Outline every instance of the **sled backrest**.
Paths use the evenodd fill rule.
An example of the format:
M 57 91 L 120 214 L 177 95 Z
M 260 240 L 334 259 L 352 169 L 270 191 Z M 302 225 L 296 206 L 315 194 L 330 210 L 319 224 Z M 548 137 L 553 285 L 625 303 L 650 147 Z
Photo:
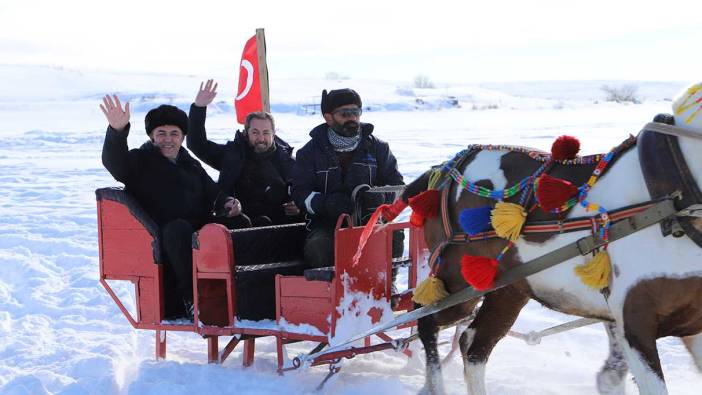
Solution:
M 158 235 L 158 227 L 131 195 L 122 189 L 116 188 L 104 188 L 96 190 L 98 221 L 100 281 L 133 325 L 144 324 L 159 324 L 163 315 L 161 266 L 157 264 L 161 262 L 161 252 Z M 105 280 L 122 280 L 131 281 L 135 287 L 137 315 L 136 319 L 130 314 Z

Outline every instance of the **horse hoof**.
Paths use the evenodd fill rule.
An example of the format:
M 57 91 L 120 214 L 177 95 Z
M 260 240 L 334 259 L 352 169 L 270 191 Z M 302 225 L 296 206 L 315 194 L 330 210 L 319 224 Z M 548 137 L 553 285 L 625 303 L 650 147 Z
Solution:
M 445 393 L 441 390 L 431 390 L 425 385 L 419 390 L 418 395 L 442 395 Z
M 624 389 L 625 387 L 624 378 L 618 371 L 614 370 L 601 370 L 597 375 L 597 387 L 599 394 L 606 395 L 622 395 L 625 393 Z

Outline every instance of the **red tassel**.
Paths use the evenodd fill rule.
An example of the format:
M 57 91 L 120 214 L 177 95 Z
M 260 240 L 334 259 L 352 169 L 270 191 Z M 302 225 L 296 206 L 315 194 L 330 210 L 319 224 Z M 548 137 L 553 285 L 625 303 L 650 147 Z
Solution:
M 461 260 L 461 273 L 466 282 L 476 290 L 480 291 L 488 289 L 492 287 L 497 274 L 498 262 L 496 259 L 479 256 L 472 256 L 464 255 Z
M 435 189 L 429 189 L 416 196 L 409 198 L 409 205 L 412 209 L 414 213 L 416 213 L 426 219 L 436 216 L 438 211 L 440 192 Z
M 558 137 L 551 147 L 551 153 L 552 159 L 557 160 L 566 160 L 575 159 L 580 149 L 580 143 L 578 139 L 572 136 L 563 135 L 563 136 Z
M 539 178 L 536 192 L 536 196 L 543 211 L 548 212 L 554 209 L 561 207 L 564 203 L 577 194 L 578 188 L 569 181 L 543 174 Z
M 382 205 L 381 208 L 382 216 L 386 221 L 391 222 L 406 208 L 408 204 L 404 201 L 402 199 L 398 199 L 393 203 L 391 205 L 387 204 Z
M 426 218 L 423 216 L 415 212 L 411 212 L 413 213 L 410 216 L 410 222 L 413 226 L 418 227 L 422 227 L 424 224 Z

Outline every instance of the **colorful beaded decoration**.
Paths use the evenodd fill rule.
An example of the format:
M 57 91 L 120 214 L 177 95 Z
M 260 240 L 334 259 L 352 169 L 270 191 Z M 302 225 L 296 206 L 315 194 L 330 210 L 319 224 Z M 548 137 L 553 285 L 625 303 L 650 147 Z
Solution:
M 675 115 L 680 115 L 686 111 L 692 108 L 697 106 L 697 109 L 694 110 L 692 114 L 688 116 L 685 120 L 685 124 L 690 124 L 698 115 L 702 109 L 702 96 L 694 100 L 694 96 L 702 89 L 702 84 L 697 84 L 687 89 L 685 100 L 676 108 L 674 108 Z
M 590 164 L 601 162 L 602 154 L 591 155 L 565 160 L 552 160 L 549 153 L 544 152 L 517 146 L 503 145 L 488 145 L 472 144 L 466 149 L 459 152 L 450 160 L 444 163 L 438 171 L 442 175 L 448 175 L 465 190 L 479 196 L 496 200 L 505 200 L 515 195 L 521 191 L 524 191 L 520 199 L 520 203 L 523 203 L 527 195 L 525 190 L 528 186 L 532 185 L 545 169 L 549 163 L 553 162 L 568 165 Z M 506 151 L 523 153 L 533 159 L 544 163 L 535 173 L 523 179 L 511 187 L 499 190 L 494 190 L 477 185 L 469 180 L 465 180 L 462 174 L 457 170 L 455 166 L 460 159 L 466 154 L 474 149 L 496 151 Z M 569 207 L 569 208 L 578 202 L 576 198 Z
M 514 244 L 514 242 L 510 241 L 508 243 L 495 258 L 498 262 L 500 262 L 504 255 Z
M 526 189 L 545 169 L 548 163 L 544 163 L 535 173 L 523 179 L 518 183 L 509 188 L 497 190 L 490 189 L 476 184 L 465 179 L 461 173 L 455 168 L 451 168 L 448 173 L 451 178 L 465 190 L 479 196 L 499 201 L 507 199 Z
M 550 211 L 551 213 L 558 214 L 566 212 L 578 203 L 588 211 L 596 211 L 601 219 L 602 225 L 599 230 L 598 235 L 602 240 L 607 241 L 610 222 L 609 217 L 605 208 L 597 204 L 589 202 L 586 198 L 589 191 L 604 172 L 616 152 L 621 151 L 626 144 L 616 147 L 606 154 L 599 154 L 586 156 L 565 160 L 553 160 L 550 154 L 522 147 L 505 145 L 486 145 L 474 144 L 455 155 L 453 159 L 444 163 L 438 171 L 443 175 L 448 175 L 465 190 L 479 196 L 499 201 L 507 199 L 522 191 L 519 204 L 523 205 L 526 199 L 529 185 L 533 187 L 535 191 L 538 186 L 538 178 L 550 163 L 554 162 L 568 165 L 589 164 L 598 163 L 587 182 L 578 188 L 578 194 L 559 207 Z M 535 160 L 544 162 L 533 174 L 523 179 L 516 184 L 508 188 L 495 190 L 480 186 L 464 178 L 462 174 L 457 170 L 455 164 L 466 154 L 473 149 L 488 150 L 497 150 L 523 153 Z M 498 262 L 514 243 L 510 242 L 497 257 Z

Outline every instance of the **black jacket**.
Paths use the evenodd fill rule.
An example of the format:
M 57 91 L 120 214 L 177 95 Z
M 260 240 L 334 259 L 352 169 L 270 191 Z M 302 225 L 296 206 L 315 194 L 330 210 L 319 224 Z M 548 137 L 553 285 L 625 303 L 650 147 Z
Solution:
M 335 152 L 327 137 L 328 124 L 320 124 L 310 132 L 311 140 L 298 151 L 293 179 L 292 196 L 297 206 L 306 209 L 311 216 L 311 227 L 320 226 L 333 227 L 340 213 L 351 213 L 352 209 L 351 194 L 356 186 L 366 184 L 370 186 L 403 185 L 403 178 L 397 168 L 397 162 L 387 143 L 373 136 L 373 124 L 361 123 L 362 138 L 358 146 L 351 154 L 351 161 L 345 172 L 341 166 L 339 154 Z
M 121 133 L 108 126 L 102 152 L 102 160 L 105 167 L 116 180 L 124 183 L 128 192 L 132 194 L 159 226 L 176 219 L 185 219 L 197 229 L 212 220 L 211 212 L 222 207 L 227 196 L 220 191 L 217 185 L 206 172 L 200 163 L 188 154 L 187 150 L 181 148 L 174 163 L 162 155 L 159 148 L 148 142 L 137 149 L 128 150 L 127 140 L 130 124 Z
M 258 155 L 252 150 L 244 133 L 237 131 L 234 140 L 223 145 L 207 140 L 205 124 L 206 114 L 206 107 L 199 107 L 193 104 L 190 109 L 187 139 L 187 147 L 201 160 L 220 172 L 218 182 L 221 190 L 229 195 L 237 197 L 241 201 L 243 212 L 252 217 L 259 215 L 267 215 L 276 222 L 282 222 L 278 219 L 283 213 L 282 204 L 291 200 L 286 187 L 292 183 L 292 173 L 295 161 L 292 157 L 293 148 L 277 136 L 274 137 L 274 151 Z

